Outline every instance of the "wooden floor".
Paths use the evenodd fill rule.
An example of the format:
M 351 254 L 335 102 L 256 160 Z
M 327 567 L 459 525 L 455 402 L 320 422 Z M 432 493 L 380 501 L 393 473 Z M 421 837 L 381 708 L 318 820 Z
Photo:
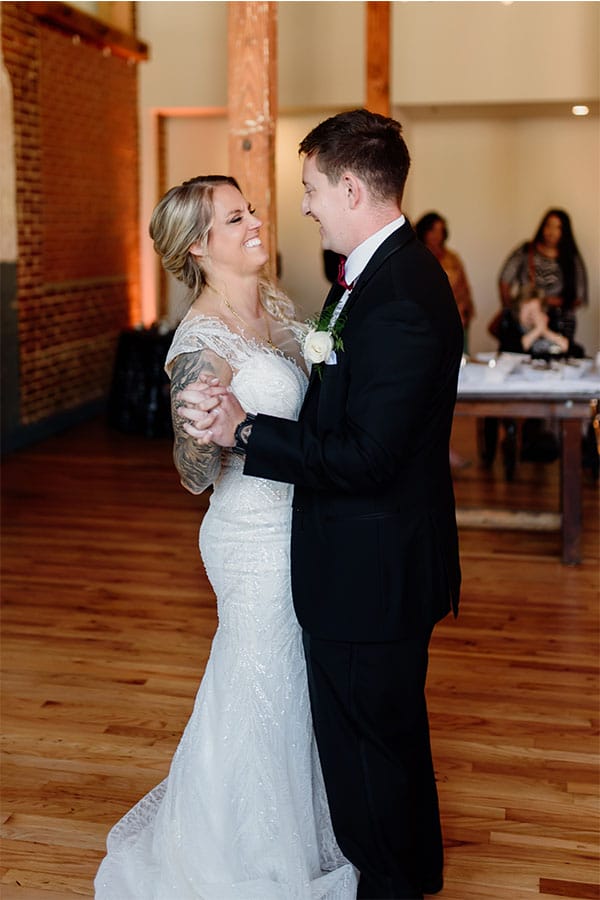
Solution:
M 3 729 L 1 897 L 5 900 L 65 900 L 90 896 L 107 829 L 145 792 L 163 778 L 191 708 L 216 623 L 214 604 L 196 549 L 196 534 L 206 499 L 192 497 L 180 488 L 170 460 L 170 442 L 121 436 L 96 421 L 9 457 L 3 464 Z M 558 534 L 468 531 L 461 534 L 464 583 L 461 617 L 438 625 L 433 640 L 428 694 L 447 855 L 445 900 L 598 897 L 598 489 L 588 477 L 584 485 L 584 563 L 571 569 L 560 565 Z M 474 422 L 461 420 L 454 444 L 473 464 L 458 474 L 455 488 L 460 505 L 502 506 L 508 501 L 534 509 L 554 510 L 558 500 L 558 465 L 520 464 L 515 483 L 504 482 L 499 462 L 491 473 L 480 469 L 475 460 Z

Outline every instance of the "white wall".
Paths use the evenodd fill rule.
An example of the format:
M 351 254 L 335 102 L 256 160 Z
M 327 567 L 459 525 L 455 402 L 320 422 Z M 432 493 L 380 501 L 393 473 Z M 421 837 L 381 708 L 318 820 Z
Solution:
M 590 278 L 590 307 L 580 315 L 580 338 L 590 352 L 599 346 L 599 215 L 598 64 L 600 4 L 580 2 L 534 3 L 393 3 L 392 96 L 414 160 L 404 204 L 412 220 L 433 207 L 449 218 L 451 245 L 462 255 L 472 282 L 478 313 L 472 328 L 471 349 L 480 351 L 494 346 L 484 329 L 496 303 L 496 277 L 503 259 L 516 244 L 532 236 L 541 215 L 549 206 L 561 206 L 569 211 Z M 312 126 L 332 112 L 364 103 L 364 4 L 360 2 L 280 2 L 279 7 L 279 118 L 277 141 L 278 222 L 284 286 L 307 315 L 318 307 L 327 289 L 316 228 L 299 214 L 301 190 L 297 144 Z M 151 44 L 151 61 L 140 66 L 140 107 L 142 162 L 141 230 L 144 296 L 150 320 L 155 303 L 155 263 L 146 228 L 156 198 L 156 162 L 151 109 L 158 107 L 194 106 L 216 111 L 226 104 L 227 3 L 139 2 L 138 11 L 139 35 Z M 194 125 L 190 119 L 180 126 L 181 155 L 169 144 L 174 181 L 199 173 L 208 155 L 214 168 L 227 169 L 223 138 L 211 133 L 207 118 Z M 568 114 L 571 100 L 594 100 L 593 116 L 576 120 Z
M 600 346 L 599 319 L 599 173 L 600 145 L 597 118 L 577 119 L 568 116 L 531 119 L 517 116 L 474 118 L 469 116 L 437 119 L 396 109 L 395 113 L 402 122 L 413 160 L 404 203 L 405 212 L 414 223 L 425 212 L 434 208 L 447 218 L 451 234 L 449 244 L 462 256 L 471 282 L 477 313 L 471 329 L 471 351 L 493 349 L 496 345 L 485 329 L 498 304 L 497 277 L 503 260 L 516 245 L 533 236 L 544 210 L 555 205 L 566 209 L 571 216 L 575 235 L 587 266 L 590 284 L 590 305 L 579 313 L 579 338 L 590 354 Z M 319 308 L 328 287 L 323 270 L 318 230 L 312 220 L 301 217 L 301 164 L 296 151 L 300 140 L 327 112 L 283 116 L 279 118 L 276 149 L 278 241 L 282 264 L 282 285 L 295 301 L 303 318 Z M 195 174 L 222 171 L 227 148 L 227 119 L 223 117 L 172 120 L 168 130 L 169 183 L 176 183 Z M 182 292 L 170 287 L 171 320 L 175 322 L 183 311 Z
M 430 209 L 436 210 L 447 218 L 450 232 L 449 246 L 457 251 L 465 264 L 472 287 L 477 314 L 471 328 L 470 349 L 475 350 L 493 349 L 497 345 L 487 333 L 486 326 L 498 303 L 497 276 L 504 259 L 514 247 L 533 236 L 544 212 L 550 207 L 562 207 L 570 214 L 575 236 L 587 267 L 590 284 L 590 305 L 579 314 L 578 336 L 590 354 L 600 346 L 599 301 L 599 275 L 600 195 L 599 172 L 600 148 L 598 118 L 577 119 L 569 116 L 530 119 L 516 116 L 499 118 L 424 120 L 410 121 L 410 113 L 397 116 L 406 123 L 406 133 L 413 160 L 405 201 L 406 210 L 413 222 Z
M 227 158 L 228 148 L 228 123 L 225 114 L 216 113 L 212 115 L 203 115 L 196 118 L 184 117 L 180 118 L 174 117 L 167 120 L 166 129 L 167 181 L 170 187 L 198 175 L 219 174 L 227 174 L 224 162 Z M 167 299 L 168 319 L 172 325 L 176 325 L 186 312 L 189 304 L 188 290 L 171 275 L 167 275 Z
M 279 102 L 282 108 L 301 108 L 354 107 L 364 102 L 364 71 L 366 62 L 365 45 L 365 2 L 318 2 L 279 2 L 278 7 L 278 38 Z
M 140 232 L 141 296 L 143 319 L 148 324 L 156 316 L 157 290 L 156 258 L 148 233 L 148 224 L 157 199 L 157 167 L 154 110 L 161 108 L 183 107 L 222 108 L 227 102 L 227 2 L 137 2 L 137 20 L 139 37 L 150 44 L 150 60 L 139 65 L 140 153 Z M 201 172 L 190 160 L 190 172 L 182 175 L 180 180 Z M 226 169 L 226 159 L 220 168 Z
M 391 94 L 395 104 L 422 104 L 543 101 L 597 98 L 600 81 L 598 42 L 600 23 L 600 4 L 593 2 L 516 2 L 508 4 L 497 2 L 395 2 L 393 6 L 392 24 L 393 40 Z

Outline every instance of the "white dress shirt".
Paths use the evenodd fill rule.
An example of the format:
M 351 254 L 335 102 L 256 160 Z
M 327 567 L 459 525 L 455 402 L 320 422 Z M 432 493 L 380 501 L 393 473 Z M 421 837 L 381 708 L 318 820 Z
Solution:
M 347 284 L 354 284 L 380 245 L 395 231 L 399 229 L 405 222 L 405 218 L 402 213 L 398 218 L 389 223 L 369 237 L 355 248 L 346 259 L 345 268 L 345 280 Z M 329 327 L 333 328 L 350 295 L 350 291 L 345 290 L 332 314 Z

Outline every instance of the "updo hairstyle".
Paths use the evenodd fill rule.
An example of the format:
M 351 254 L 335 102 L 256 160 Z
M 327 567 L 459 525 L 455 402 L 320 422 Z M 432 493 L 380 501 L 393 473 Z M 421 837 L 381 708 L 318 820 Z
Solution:
M 198 297 L 207 283 L 205 274 L 198 257 L 190 253 L 190 247 L 197 242 L 205 249 L 214 219 L 213 195 L 215 187 L 228 184 L 240 190 L 238 183 L 233 177 L 217 175 L 213 176 L 198 176 L 170 189 L 162 198 L 154 209 L 149 226 L 149 232 L 164 269 L 190 289 L 193 301 Z

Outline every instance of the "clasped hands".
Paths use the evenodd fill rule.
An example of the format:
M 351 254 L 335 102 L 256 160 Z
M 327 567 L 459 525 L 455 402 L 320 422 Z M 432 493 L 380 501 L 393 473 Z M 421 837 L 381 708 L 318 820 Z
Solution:
M 216 444 L 222 447 L 232 447 L 235 442 L 235 428 L 245 418 L 246 413 L 229 387 L 223 386 L 217 377 L 202 374 L 199 379 L 186 387 L 176 398 L 177 414 L 186 420 L 183 425 L 184 430 L 201 445 Z

